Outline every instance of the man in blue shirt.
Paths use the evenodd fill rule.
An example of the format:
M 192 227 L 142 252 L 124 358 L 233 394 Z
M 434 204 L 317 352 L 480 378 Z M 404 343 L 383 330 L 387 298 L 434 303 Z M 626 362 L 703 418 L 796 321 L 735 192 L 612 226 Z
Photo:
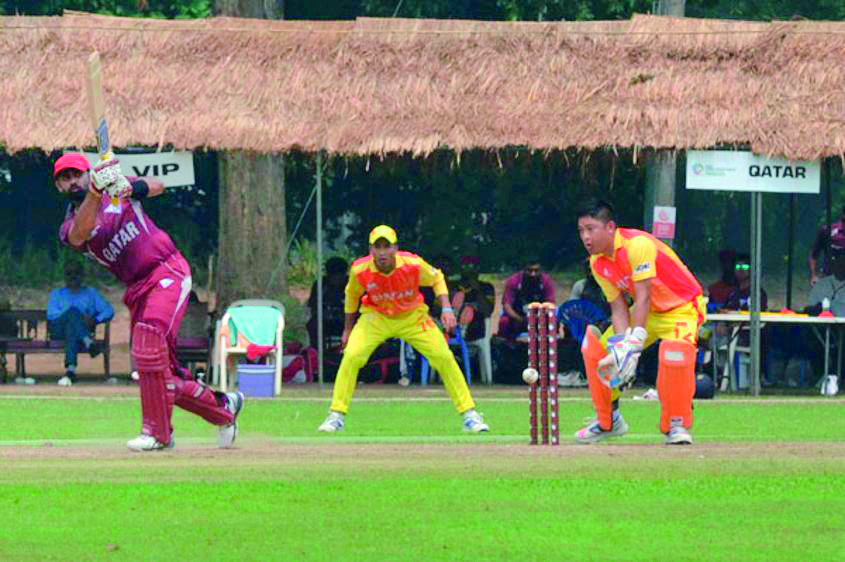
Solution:
M 101 352 L 93 337 L 96 324 L 110 321 L 114 315 L 113 308 L 99 293 L 96 289 L 82 286 L 82 265 L 76 262 L 69 262 L 65 268 L 65 288 L 51 291 L 47 308 L 48 331 L 51 339 L 65 340 L 65 375 L 59 379 L 58 384 L 62 386 L 71 386 L 76 380 L 76 359 L 78 352 L 87 351 L 93 359 Z

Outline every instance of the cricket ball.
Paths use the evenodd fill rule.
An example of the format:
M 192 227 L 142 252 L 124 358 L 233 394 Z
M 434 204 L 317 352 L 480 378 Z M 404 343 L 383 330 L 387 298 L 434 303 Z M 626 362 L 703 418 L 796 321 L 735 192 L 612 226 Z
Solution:
M 530 367 L 523 370 L 522 377 L 525 383 L 530 384 L 528 385 L 534 384 L 538 381 L 539 377 L 539 372 L 535 369 Z

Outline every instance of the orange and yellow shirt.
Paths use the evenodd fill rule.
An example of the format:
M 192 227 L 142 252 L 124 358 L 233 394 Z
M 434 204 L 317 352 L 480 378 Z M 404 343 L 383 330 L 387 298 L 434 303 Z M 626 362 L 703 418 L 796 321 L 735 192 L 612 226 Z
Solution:
M 432 286 L 436 297 L 448 293 L 443 273 L 412 252 L 397 251 L 396 256 L 396 266 L 392 272 L 386 275 L 378 271 L 372 256 L 362 257 L 353 263 L 345 290 L 344 313 L 351 314 L 357 312 L 359 307 L 373 310 L 390 317 L 398 316 L 424 306 L 424 299 L 419 290 L 419 286 Z
M 650 309 L 657 312 L 665 312 L 692 301 L 702 294 L 701 286 L 692 274 L 670 247 L 650 234 L 636 229 L 617 228 L 614 236 L 613 255 L 594 255 L 590 257 L 591 268 L 594 276 L 609 302 L 616 300 L 622 292 L 634 298 L 634 282 L 651 279 L 650 290 Z

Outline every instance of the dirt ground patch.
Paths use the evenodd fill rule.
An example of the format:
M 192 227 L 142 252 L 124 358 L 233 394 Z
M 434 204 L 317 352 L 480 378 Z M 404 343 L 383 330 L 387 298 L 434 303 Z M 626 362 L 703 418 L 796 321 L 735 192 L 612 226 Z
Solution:
M 0 446 L 0 458 L 4 461 L 66 461 L 75 460 L 128 461 L 151 458 L 158 462 L 168 462 L 226 466 L 230 467 L 268 464 L 314 466 L 328 464 L 388 469 L 412 466 L 495 466 L 530 465 L 550 460 L 570 461 L 582 458 L 619 462 L 628 459 L 648 458 L 657 461 L 664 459 L 701 459 L 734 461 L 746 459 L 781 458 L 812 459 L 845 459 L 845 443 L 715 444 L 699 444 L 688 447 L 619 444 L 594 446 L 564 445 L 557 447 L 482 443 L 470 445 L 448 444 L 342 444 L 335 442 L 324 444 L 289 444 L 259 437 L 243 439 L 233 450 L 220 450 L 207 445 L 180 445 L 170 451 L 145 454 L 131 453 L 113 444 L 99 444 L 80 446 L 56 446 L 47 442 L 39 446 Z

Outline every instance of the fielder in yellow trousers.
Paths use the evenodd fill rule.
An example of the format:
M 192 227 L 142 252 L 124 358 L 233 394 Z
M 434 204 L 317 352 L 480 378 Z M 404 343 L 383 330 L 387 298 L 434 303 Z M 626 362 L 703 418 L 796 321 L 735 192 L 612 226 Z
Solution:
M 398 251 L 396 232 L 388 226 L 380 224 L 369 233 L 370 254 L 353 262 L 345 290 L 345 327 L 342 335 L 343 355 L 334 385 L 330 414 L 317 430 L 323 432 L 337 432 L 343 429 L 350 402 L 356 386 L 359 371 L 367 362 L 370 356 L 381 343 L 390 338 L 399 338 L 416 349 L 440 375 L 458 413 L 463 415 L 463 431 L 474 433 L 486 432 L 490 429 L 477 412 L 463 374 L 454 357 L 443 334 L 432 320 L 419 290 L 419 286 L 431 286 L 440 302 L 442 310 L 441 320 L 444 328 L 449 332 L 456 327 L 455 313 L 451 306 L 443 273 L 412 253 Z
M 603 334 L 594 326 L 589 326 L 582 343 L 582 351 L 596 419 L 574 434 L 578 443 L 593 443 L 609 437 L 619 437 L 627 432 L 628 426 L 618 409 L 621 391 L 633 381 L 641 351 L 659 339 L 657 387 L 661 408 L 659 428 L 664 435 L 666 445 L 691 444 L 692 404 L 695 391 L 695 365 L 698 331 L 705 319 L 705 311 L 700 284 L 671 248 L 647 232 L 617 227 L 610 204 L 600 200 L 591 200 L 578 212 L 578 229 L 581 240 L 589 254 L 592 272 L 610 305 L 612 326 Z M 628 297 L 634 302 L 629 309 Z

